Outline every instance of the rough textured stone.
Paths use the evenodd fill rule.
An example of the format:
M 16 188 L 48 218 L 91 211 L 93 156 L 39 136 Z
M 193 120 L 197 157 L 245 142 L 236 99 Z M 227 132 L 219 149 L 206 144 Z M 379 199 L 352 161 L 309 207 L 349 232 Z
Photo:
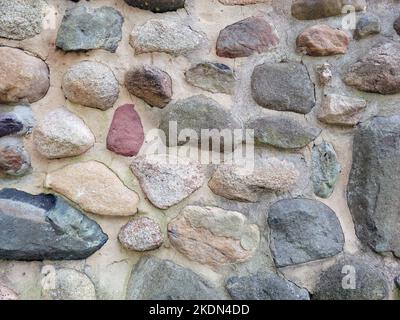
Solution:
M 329 63 L 325 63 L 321 65 L 319 65 L 316 67 L 316 71 L 318 76 L 319 83 L 323 86 L 327 85 L 332 79 L 333 76 L 332 67 Z
M 341 95 L 335 94 L 328 94 L 324 96 L 321 106 L 318 110 L 317 115 L 318 119 L 322 122 L 329 124 L 345 126 L 355 126 L 361 121 L 363 113 L 367 107 L 367 103 L 364 99 L 349 97 Z
M 171 155 L 156 154 L 134 157 L 131 169 L 140 182 L 141 187 L 149 200 L 157 207 L 161 209 L 166 209 L 178 203 L 190 195 L 202 186 L 205 178 L 200 163 L 184 157 L 178 157 Z
M 237 276 L 232 277 L 227 280 L 225 285 L 231 297 L 235 300 L 310 300 L 309 294 L 307 290 L 299 287 L 293 283 L 271 272 L 264 273 L 259 271 L 258 273 L 251 275 L 239 277 Z
M 315 127 L 307 126 L 303 125 L 299 122 L 291 118 L 281 116 L 283 117 L 263 117 L 248 121 L 245 128 L 254 130 L 254 136 L 256 144 L 267 144 L 278 148 L 287 149 L 298 149 L 306 146 L 317 138 L 320 134 L 321 130 Z
M 379 267 L 374 267 L 372 263 L 368 260 L 355 257 L 348 256 L 341 259 L 334 265 L 323 271 L 317 284 L 314 292 L 313 299 L 320 300 L 382 300 L 388 298 L 389 290 L 387 280 L 381 272 Z M 353 282 L 349 277 L 355 276 Z M 347 285 L 347 289 L 343 288 L 343 284 Z M 351 286 L 355 284 L 355 288 Z
M 310 56 L 328 56 L 346 53 L 350 42 L 350 36 L 345 32 L 341 30 L 331 28 L 330 26 L 324 25 L 316 25 L 308 28 L 301 33 L 298 37 L 296 41 L 297 47 L 299 51 Z
M 255 53 L 260 53 L 268 51 L 276 47 L 279 43 L 279 39 L 275 33 L 271 24 L 261 17 L 250 17 L 228 26 L 220 32 L 216 46 L 216 52 L 218 56 L 223 57 L 232 58 L 247 57 Z
M 42 287 L 41 298 L 47 300 L 96 300 L 96 293 L 94 285 L 87 275 L 73 269 L 62 268 L 64 269 L 58 269 L 55 274 L 50 272 L 42 279 L 42 283 L 47 284 Z M 53 289 L 52 285 L 52 281 L 55 286 Z
M 249 224 L 246 217 L 239 212 L 229 211 L 215 207 L 186 206 L 182 211 L 178 217 L 171 221 L 168 225 L 168 233 L 171 244 L 181 253 L 190 259 L 203 264 L 214 265 L 229 264 L 241 262 L 248 260 L 254 253 L 258 246 L 260 238 L 258 226 Z
M 56 42 L 56 46 L 66 52 L 73 51 L 78 51 L 96 49 L 103 49 L 111 52 L 115 52 L 122 37 L 122 25 L 124 20 L 121 14 L 113 8 L 109 7 L 103 7 L 92 9 L 87 6 L 81 5 L 66 10 L 65 14 L 58 32 Z
M 157 52 L 164 52 L 173 55 L 184 55 L 198 48 L 206 41 L 206 37 L 202 34 L 194 30 L 188 26 L 180 23 L 164 20 L 153 19 L 146 22 L 145 24 L 135 27 L 130 36 L 130 44 L 135 50 L 135 54 L 139 54 Z
M 130 250 L 139 251 L 147 251 L 156 249 L 160 247 L 164 241 L 162 232 L 158 223 L 152 219 L 145 217 L 141 217 L 132 220 L 127 223 L 121 230 L 118 236 L 120 243 L 126 248 Z
M 168 260 L 162 260 L 151 256 L 143 257 L 134 268 L 128 285 L 127 294 L 127 300 L 219 300 L 225 298 L 223 294 L 218 291 L 207 281 L 192 271 L 176 264 Z
M 392 252 L 400 258 L 400 235 L 398 227 L 400 220 L 399 210 L 400 202 L 398 195 L 400 191 L 400 168 L 399 161 L 400 151 L 399 147 L 400 141 L 400 115 L 388 117 L 377 117 L 367 122 L 361 124 L 355 134 L 353 148 L 353 164 L 347 190 L 348 203 L 355 225 L 356 233 L 361 242 L 369 246 L 377 252 Z
M 110 68 L 104 64 L 92 61 L 82 61 L 72 66 L 65 74 L 62 81 L 62 88 L 67 99 L 74 103 L 89 107 L 106 110 L 112 107 L 118 98 L 119 92 L 119 84 Z
M 342 229 L 338 219 L 333 211 L 324 204 L 316 200 L 302 199 L 290 199 L 279 201 L 272 205 L 269 211 L 268 218 L 269 229 L 266 233 L 266 237 L 270 238 L 270 246 L 277 267 L 282 267 L 299 264 L 334 256 L 343 251 L 344 241 L 344 237 Z
M 19 49 L 7 47 L 0 47 L 0 103 L 17 103 L 22 101 L 35 102 L 43 98 L 46 94 L 50 86 L 48 65 L 40 59 L 30 55 Z
M 312 152 L 312 177 L 314 192 L 318 197 L 324 198 L 328 198 L 332 193 L 334 189 L 341 170 L 341 166 L 338 162 L 336 153 L 333 147 L 330 143 L 325 142 L 314 146 Z
M 371 35 L 379 34 L 381 31 L 381 25 L 380 20 L 379 18 L 375 16 L 370 14 L 366 14 L 359 19 L 357 23 L 356 28 L 354 32 L 354 38 L 358 40 L 367 37 Z
M 124 0 L 128 5 L 142 9 L 149 10 L 156 13 L 161 13 L 171 11 L 175 11 L 179 9 L 184 8 L 185 2 L 185 0 L 145 0 L 147 1 L 139 0 Z
M 2 189 L 0 193 L 0 259 L 29 261 L 34 260 L 72 260 L 85 259 L 101 248 L 106 242 L 108 238 L 102 231 L 99 225 L 71 206 L 62 198 L 49 194 L 33 195 L 14 189 Z
M 35 124 L 34 116 L 32 110 L 29 106 L 20 105 L 16 106 L 6 106 L 0 105 L 0 137 L 8 135 L 24 135 L 30 133 Z
M 30 157 L 28 153 L 24 148 L 23 139 L 16 137 L 2 137 L 0 140 L 0 173 L 12 176 L 21 176 L 26 174 L 30 172 L 31 166 L 31 162 Z
M 281 192 L 288 191 L 292 185 L 294 185 L 299 177 L 299 173 L 291 162 L 274 158 L 270 158 L 259 169 L 249 168 L 232 165 L 223 165 L 218 167 L 208 184 L 211 190 L 216 194 L 229 199 L 238 201 L 257 202 L 262 191 L 273 192 Z
M 45 181 L 45 187 L 50 188 L 63 195 L 77 204 L 84 210 L 90 213 L 108 216 L 127 216 L 134 215 L 137 211 L 137 205 L 139 201 L 138 195 L 133 191 L 127 188 L 114 172 L 100 162 L 94 161 L 71 164 L 48 174 Z
M 9 300 L 19 300 L 19 298 L 17 294 L 14 291 L 7 287 L 1 284 L 0 285 L 0 301 Z
M 349 85 L 354 87 L 359 90 L 367 92 L 385 94 L 394 94 L 400 92 L 400 57 L 398 53 L 400 49 L 400 43 L 388 42 L 373 48 L 367 55 L 362 57 L 354 64 L 348 70 L 344 77 L 344 81 Z
M 77 156 L 82 154 L 92 147 L 95 142 L 95 138 L 93 134 L 83 121 L 83 120 L 64 107 L 60 107 L 49 113 L 42 119 L 35 128 L 33 134 L 33 140 L 37 151 L 43 156 L 49 159 L 53 159 Z
M 255 67 L 252 77 L 251 82 L 252 95 L 255 101 L 262 107 L 279 111 L 291 111 L 303 114 L 309 113 L 315 105 L 316 101 L 315 98 L 314 87 L 307 70 L 303 64 L 295 63 L 283 63 L 275 64 L 265 63 Z
M 164 108 L 171 100 L 173 94 L 172 89 L 172 81 L 169 74 L 156 67 L 148 65 L 132 69 L 126 73 L 125 80 L 125 84 L 128 91 L 132 94 L 142 99 L 152 107 Z
M 213 93 L 218 93 L 233 94 L 235 88 L 236 82 L 235 75 L 232 69 L 228 66 L 224 64 L 212 62 L 203 62 L 191 67 L 185 74 L 186 81 L 194 86 Z

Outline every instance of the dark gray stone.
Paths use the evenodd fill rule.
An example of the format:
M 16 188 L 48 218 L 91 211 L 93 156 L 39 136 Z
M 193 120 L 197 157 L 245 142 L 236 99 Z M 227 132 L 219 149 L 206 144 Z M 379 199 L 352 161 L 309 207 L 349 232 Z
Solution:
M 239 277 L 235 276 L 230 278 L 226 281 L 226 287 L 231 297 L 235 300 L 310 300 L 309 294 L 307 290 L 299 287 L 293 283 L 271 272 L 264 273 L 260 272 L 253 275 Z
M 397 288 L 400 289 L 400 275 L 395 278 L 395 283 Z
M 359 40 L 360 39 L 367 37 L 371 35 L 378 34 L 381 32 L 381 27 L 379 18 L 375 16 L 370 14 L 365 14 L 367 15 L 362 16 L 357 23 L 356 28 L 354 34 L 354 38 Z
M 400 203 L 400 115 L 389 117 L 377 117 L 360 125 L 355 133 L 353 151 L 353 164 L 350 175 L 347 195 L 349 207 L 355 224 L 356 233 L 361 242 L 369 246 L 377 252 L 392 252 L 400 258 L 400 235 L 399 231 L 400 219 L 399 211 Z
M 266 238 L 270 238 L 270 245 L 277 267 L 283 267 L 317 260 L 331 257 L 339 253 L 343 250 L 344 242 L 344 235 L 339 221 L 334 212 L 327 206 L 319 201 L 307 199 L 290 199 L 279 201 L 273 204 L 269 210 L 268 219 L 269 230 L 267 230 Z
M 21 106 L 9 107 L 0 105 L 0 137 L 8 135 L 22 135 L 30 133 L 35 123 L 33 113 L 30 107 L 26 106 Z
M 72 207 L 60 197 L 49 194 L 32 195 L 15 189 L 2 189 L 0 193 L 0 259 L 9 260 L 31 261 L 54 260 L 72 260 L 85 259 L 101 248 L 106 242 L 108 238 L 96 222 L 88 218 L 78 210 Z
M 147 1 L 141 0 L 124 0 L 127 4 L 131 6 L 141 8 L 139 9 L 149 10 L 156 13 L 161 13 L 171 11 L 175 11 L 181 8 L 184 8 L 185 2 L 185 0 L 145 0 Z
M 212 300 L 223 299 L 226 297 L 214 288 L 208 282 L 192 271 L 176 264 L 168 260 L 162 260 L 155 257 L 148 256 L 141 259 L 132 272 L 127 291 L 127 300 Z

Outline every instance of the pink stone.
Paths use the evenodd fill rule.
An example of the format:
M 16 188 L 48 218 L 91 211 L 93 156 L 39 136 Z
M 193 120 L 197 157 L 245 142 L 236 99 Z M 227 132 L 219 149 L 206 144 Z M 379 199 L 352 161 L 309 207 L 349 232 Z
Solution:
M 107 138 L 107 149 L 123 156 L 136 156 L 139 152 L 144 141 L 144 131 L 139 114 L 135 110 L 133 105 L 127 104 L 118 108 L 115 112 Z

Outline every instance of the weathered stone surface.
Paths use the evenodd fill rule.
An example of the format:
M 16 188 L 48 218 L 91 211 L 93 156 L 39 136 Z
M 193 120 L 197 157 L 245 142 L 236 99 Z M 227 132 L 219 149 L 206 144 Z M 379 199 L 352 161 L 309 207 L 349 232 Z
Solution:
M 228 279 L 227 280 L 225 285 L 231 297 L 235 300 L 310 300 L 309 294 L 307 290 L 299 287 L 293 283 L 271 272 L 257 272 L 259 273 L 241 277 L 235 276 Z
M 47 2 L 40 0 L 0 0 L 0 37 L 17 40 L 21 40 L 33 37 L 41 32 L 42 28 L 42 22 L 44 15 L 44 8 Z
M 130 44 L 135 50 L 135 54 L 139 54 L 157 52 L 164 52 L 173 55 L 184 55 L 198 48 L 207 40 L 205 36 L 186 25 L 180 23 L 164 20 L 153 19 L 146 22 L 145 24 L 135 27 L 130 36 Z
M 213 93 L 218 93 L 233 94 L 235 88 L 236 82 L 235 75 L 232 69 L 228 66 L 224 64 L 211 62 L 203 62 L 191 67 L 185 74 L 186 81 L 194 86 Z
M 185 0 L 149 0 L 145 1 L 141 0 L 124 0 L 128 5 L 142 9 L 149 10 L 156 13 L 161 13 L 171 11 L 175 11 L 179 9 L 184 8 L 185 2 Z
M 91 131 L 86 125 L 83 120 L 64 107 L 60 107 L 49 113 L 38 123 L 33 132 L 33 140 L 37 151 L 43 156 L 49 159 L 53 159 L 77 156 L 83 154 L 93 146 L 95 142 L 95 137 Z
M 261 192 L 281 192 L 288 191 L 296 182 L 299 177 L 299 173 L 296 169 L 293 163 L 285 160 L 280 160 L 276 158 L 270 158 L 259 169 L 242 167 L 233 165 L 222 165 L 216 170 L 208 184 L 211 190 L 216 194 L 232 200 L 250 202 L 257 202 Z
M 189 196 L 203 185 L 205 177 L 200 163 L 184 157 L 177 157 L 172 155 L 154 154 L 135 157 L 130 168 L 138 179 L 143 190 L 150 202 L 157 207 L 161 209 L 166 209 L 180 202 Z
M 361 121 L 363 113 L 367 107 L 367 103 L 364 99 L 349 97 L 341 95 L 335 94 L 328 94 L 324 96 L 321 106 L 318 110 L 317 115 L 318 119 L 322 122 L 329 124 L 344 126 L 355 126 Z
M 25 150 L 23 140 L 17 137 L 2 137 L 0 140 L 0 172 L 12 176 L 21 176 L 26 174 L 30 171 L 31 167 L 31 162 L 30 157 L 27 151 Z
M 279 39 L 275 33 L 271 24 L 261 17 L 250 17 L 228 26 L 220 32 L 216 46 L 216 52 L 218 56 L 223 57 L 232 58 L 247 57 L 255 53 L 260 53 L 268 51 L 276 47 L 279 43 Z
M 115 52 L 122 37 L 122 25 L 124 20 L 122 16 L 118 11 L 111 7 L 101 7 L 93 9 L 87 6 L 81 5 L 66 10 L 65 14 L 58 32 L 56 42 L 56 46 L 66 52 L 99 49 L 103 49 L 111 52 Z
M 389 294 L 389 288 L 386 277 L 380 271 L 380 267 L 374 267 L 372 263 L 365 259 L 361 259 L 357 257 L 348 256 L 341 259 L 335 264 L 324 271 L 321 275 L 314 292 L 313 299 L 320 300 L 380 300 L 387 299 Z M 349 278 L 354 276 L 354 281 Z M 343 283 L 346 286 L 343 288 Z
M 344 237 L 342 229 L 338 219 L 333 211 L 324 204 L 316 200 L 302 199 L 290 199 L 279 201 L 272 205 L 269 211 L 268 218 L 269 230 L 266 231 L 266 237 L 270 238 L 270 246 L 277 267 L 282 267 L 299 264 L 334 256 L 343 251 L 344 241 Z
M 35 124 L 34 116 L 32 110 L 29 106 L 20 105 L 16 106 L 6 106 L 0 105 L 0 137 L 8 135 L 24 135 L 30 133 Z
M 400 258 L 400 235 L 398 227 L 400 220 L 399 210 L 400 202 L 398 195 L 400 191 L 400 167 L 399 163 L 400 149 L 400 116 L 396 115 L 389 117 L 377 117 L 360 125 L 355 134 L 353 148 L 353 164 L 347 190 L 348 203 L 355 225 L 356 233 L 361 242 L 369 246 L 377 252 L 392 252 Z
M 48 65 L 40 59 L 30 55 L 19 49 L 7 47 L 0 47 L 0 103 L 17 103 L 22 101 L 35 102 L 39 100 L 45 96 L 50 86 Z
M 154 66 L 147 65 L 145 66 L 134 68 L 128 71 L 125 76 L 125 84 L 128 91 L 132 94 L 142 99 L 152 107 L 164 108 L 171 100 L 173 94 L 172 89 L 172 81 L 169 74 Z
M 357 23 L 356 28 L 354 32 L 354 38 L 358 40 L 367 37 L 371 35 L 379 34 L 381 31 L 381 25 L 380 20 L 377 16 L 370 14 L 366 14 L 359 19 Z
M 338 162 L 336 153 L 333 146 L 330 143 L 325 142 L 314 146 L 312 150 L 312 177 L 314 192 L 318 197 L 324 198 L 328 198 L 332 193 L 334 189 L 341 170 L 341 166 Z
M 303 64 L 295 63 L 283 63 L 275 64 L 265 63 L 255 67 L 251 81 L 252 95 L 255 101 L 262 107 L 279 111 L 291 111 L 303 114 L 308 114 L 316 104 L 314 89 L 314 85 L 311 80 L 307 70 Z
M 249 224 L 246 217 L 238 212 L 225 210 L 215 207 L 186 206 L 182 211 L 178 217 L 171 221 L 168 225 L 168 233 L 171 244 L 181 253 L 190 259 L 203 264 L 214 265 L 229 264 L 241 262 L 248 260 L 254 253 L 258 246 L 260 238 L 258 226 Z
M 333 76 L 332 67 L 329 63 L 325 63 L 321 65 L 319 65 L 316 67 L 316 71 L 318 76 L 319 83 L 323 86 L 327 85 L 332 79 Z
M 126 248 L 130 250 L 142 252 L 152 250 L 159 248 L 162 244 L 164 240 L 160 227 L 158 223 L 152 219 L 145 217 L 141 217 L 132 220 L 127 223 L 121 230 L 118 236 L 120 243 Z
M 99 225 L 71 206 L 62 198 L 49 194 L 33 195 L 14 189 L 2 189 L 0 193 L 0 259 L 29 261 L 34 260 L 72 260 L 85 259 L 101 248 L 106 242 L 108 238 L 102 231 Z
M 88 107 L 97 108 L 102 110 L 106 110 L 112 107 L 118 98 L 119 92 L 119 84 L 110 68 L 104 64 L 92 61 L 82 61 L 72 66 L 65 74 L 62 81 L 62 88 L 67 99 L 74 103 Z
M 308 28 L 301 33 L 298 37 L 296 41 L 297 47 L 299 51 L 310 56 L 328 56 L 346 53 L 350 42 L 350 36 L 345 32 L 341 30 L 331 28 L 330 26 L 324 25 L 316 25 Z
M 51 272 L 46 275 L 41 281 L 46 285 L 42 286 L 41 298 L 45 300 L 96 300 L 96 291 L 93 283 L 87 275 L 73 269 L 64 268 L 56 270 L 55 275 Z M 50 284 L 55 284 L 54 289 Z
M 400 92 L 400 56 L 397 54 L 400 49 L 400 43 L 388 42 L 373 48 L 367 55 L 362 57 L 354 64 L 348 70 L 344 77 L 344 81 L 349 85 L 354 87 L 359 90 L 367 92 L 385 94 L 394 94 Z
M 9 288 L 5 286 L 0 284 L 0 301 L 9 300 L 19 300 L 19 298 L 17 294 L 12 290 Z
M 248 121 L 245 128 L 254 130 L 254 136 L 256 144 L 267 144 L 278 148 L 287 149 L 298 149 L 306 146 L 313 141 L 320 135 L 321 131 L 319 128 L 304 125 L 297 121 L 291 118 L 281 116 L 283 117 L 263 117 Z
M 95 161 L 84 162 L 71 164 L 48 174 L 45 181 L 45 187 L 49 188 L 63 195 L 77 204 L 84 210 L 90 213 L 108 216 L 127 216 L 134 215 L 137 211 L 137 205 L 139 201 L 139 197 L 136 193 L 125 186 L 118 176 L 102 163 Z
M 308 20 L 319 19 L 339 15 L 348 11 L 346 10 L 343 12 L 344 6 L 349 5 L 353 6 L 356 11 L 361 11 L 365 10 L 367 5 L 365 0 L 295 0 L 292 5 L 291 11 L 294 17 L 300 20 Z
M 223 294 L 215 289 L 210 283 L 192 271 L 176 264 L 171 261 L 148 256 L 149 257 L 142 257 L 132 272 L 127 291 L 127 300 L 217 300 L 226 298 Z

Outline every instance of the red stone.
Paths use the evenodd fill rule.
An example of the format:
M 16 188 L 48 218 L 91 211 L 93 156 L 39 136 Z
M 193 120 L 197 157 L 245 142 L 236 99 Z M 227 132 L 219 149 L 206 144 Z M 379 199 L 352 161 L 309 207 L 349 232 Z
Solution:
M 144 142 L 144 131 L 139 114 L 135 110 L 133 105 L 127 104 L 118 108 L 115 112 L 107 138 L 107 149 L 123 156 L 136 156 L 139 152 Z

